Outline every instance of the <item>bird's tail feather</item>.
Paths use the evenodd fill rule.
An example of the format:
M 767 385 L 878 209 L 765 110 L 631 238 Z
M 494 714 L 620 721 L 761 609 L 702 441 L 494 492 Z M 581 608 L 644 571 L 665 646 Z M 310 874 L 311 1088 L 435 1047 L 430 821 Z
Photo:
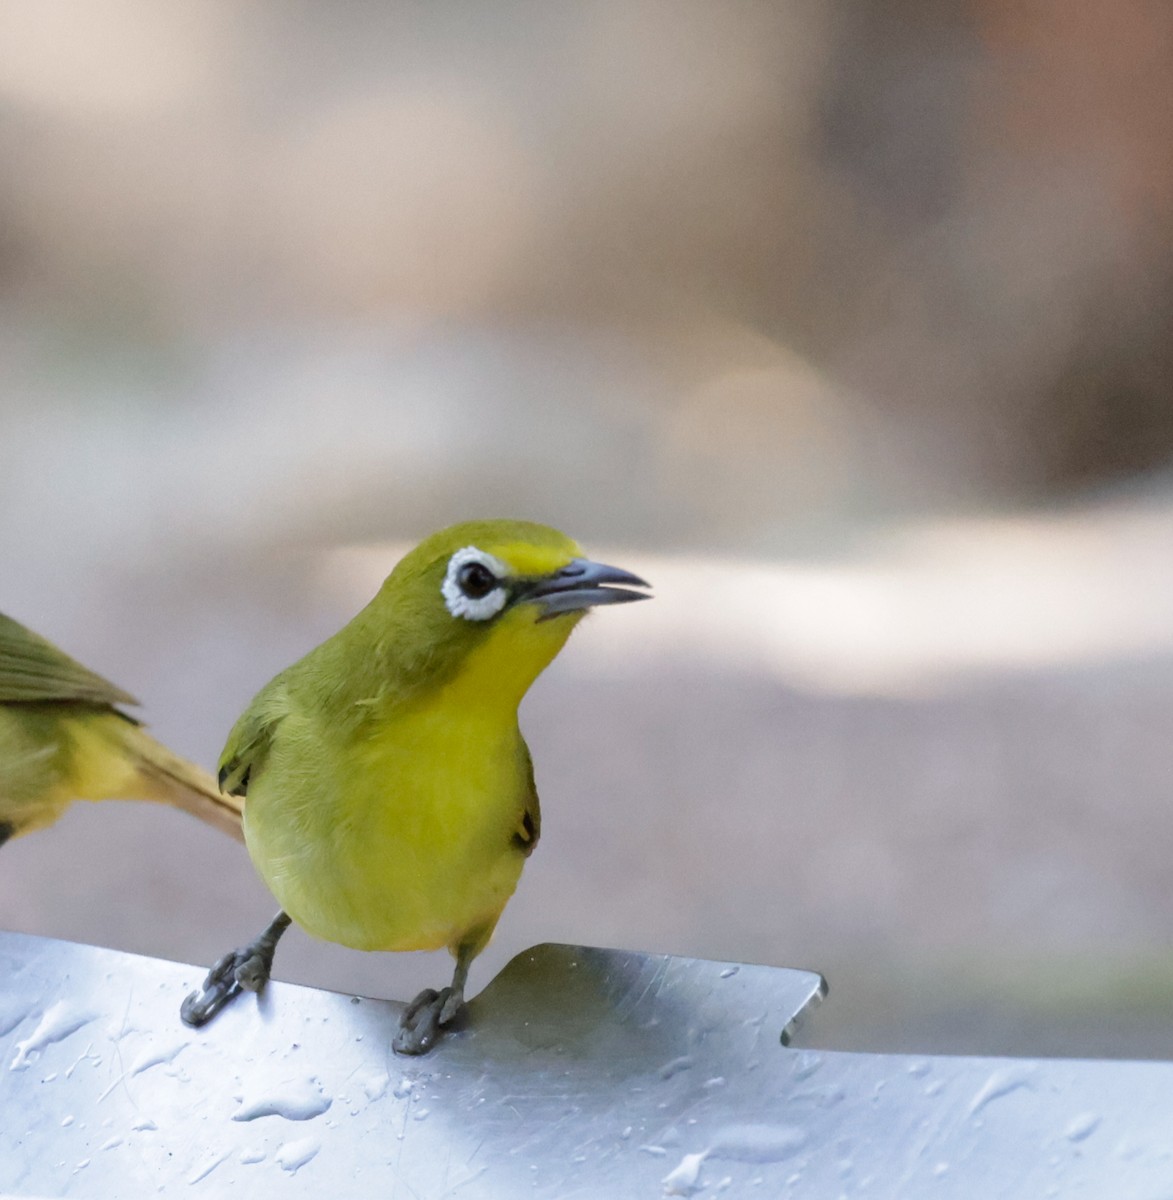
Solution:
M 242 816 L 243 798 L 222 794 L 212 776 L 196 765 L 170 751 L 139 726 L 127 723 L 124 735 L 127 749 L 136 767 L 144 798 L 163 802 L 185 811 L 223 832 L 243 841 Z

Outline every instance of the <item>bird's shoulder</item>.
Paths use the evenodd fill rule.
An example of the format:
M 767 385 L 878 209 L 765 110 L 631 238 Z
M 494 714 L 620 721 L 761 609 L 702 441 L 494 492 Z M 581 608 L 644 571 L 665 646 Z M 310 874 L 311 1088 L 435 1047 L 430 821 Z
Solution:
M 111 706 L 138 703 L 133 697 L 67 655 L 50 642 L 11 618 L 0 613 L 0 703 L 33 702 L 71 702 Z
M 293 704 L 288 687 L 282 676 L 278 676 L 257 694 L 232 728 L 220 758 L 218 776 L 221 791 L 230 795 L 246 796 L 251 779 L 262 766 L 269 753 L 277 730 L 290 714 Z

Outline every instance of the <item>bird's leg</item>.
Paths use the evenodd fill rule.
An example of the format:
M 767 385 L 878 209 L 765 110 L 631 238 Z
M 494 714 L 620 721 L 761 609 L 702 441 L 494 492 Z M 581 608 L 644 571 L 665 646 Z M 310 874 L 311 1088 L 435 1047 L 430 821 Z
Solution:
M 202 988 L 189 994 L 181 1006 L 181 1018 L 189 1027 L 200 1028 L 243 991 L 259 992 L 269 979 L 277 942 L 292 922 L 282 910 L 254 941 L 223 956 L 209 971 Z
M 464 989 L 471 962 L 487 942 L 487 937 L 479 934 L 467 938 L 458 945 L 456 951 L 456 964 L 451 985 L 440 990 L 425 989 L 408 1005 L 401 1019 L 400 1027 L 393 1040 L 393 1049 L 400 1054 L 418 1055 L 426 1053 L 432 1048 L 444 1027 L 451 1023 L 459 1013 L 464 1003 Z
M 16 833 L 16 828 L 13 823 L 6 821 L 0 821 L 0 846 L 2 846 Z

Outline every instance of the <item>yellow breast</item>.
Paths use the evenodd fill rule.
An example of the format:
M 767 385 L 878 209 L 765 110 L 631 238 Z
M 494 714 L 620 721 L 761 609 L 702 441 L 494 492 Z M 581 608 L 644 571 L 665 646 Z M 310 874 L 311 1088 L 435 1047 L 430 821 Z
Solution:
M 507 638 L 488 638 L 449 685 L 411 706 L 391 707 L 384 718 L 376 710 L 356 734 L 343 739 L 319 727 L 320 716 L 293 708 L 276 732 L 266 768 L 250 786 L 245 809 L 245 837 L 256 867 L 287 913 L 312 934 L 356 948 L 388 950 L 432 949 L 456 943 L 467 931 L 494 921 L 515 889 L 525 859 L 515 840 L 531 787 L 527 755 L 517 724 L 517 703 L 541 666 L 522 661 Z M 563 644 L 570 628 L 554 629 L 547 636 L 524 640 L 527 650 L 537 646 L 544 666 Z

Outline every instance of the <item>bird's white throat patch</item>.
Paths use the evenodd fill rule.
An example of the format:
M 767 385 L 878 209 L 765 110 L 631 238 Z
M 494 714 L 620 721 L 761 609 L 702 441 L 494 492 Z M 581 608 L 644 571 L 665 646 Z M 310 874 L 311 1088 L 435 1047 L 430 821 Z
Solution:
M 447 609 L 453 616 L 468 620 L 481 621 L 490 619 L 502 610 L 508 599 L 507 588 L 503 582 L 509 573 L 508 567 L 494 556 L 474 546 L 469 546 L 456 551 L 450 558 L 441 590 Z M 482 590 L 487 578 L 484 572 L 488 572 L 497 583 L 486 591 Z

